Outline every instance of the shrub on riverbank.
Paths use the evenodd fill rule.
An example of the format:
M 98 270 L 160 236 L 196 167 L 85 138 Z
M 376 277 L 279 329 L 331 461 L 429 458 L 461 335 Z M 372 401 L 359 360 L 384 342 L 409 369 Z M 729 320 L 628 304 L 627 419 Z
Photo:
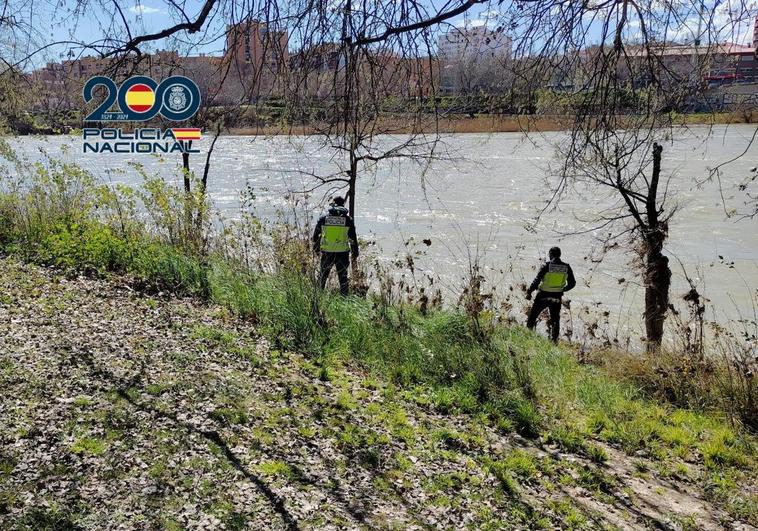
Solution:
M 316 288 L 315 263 L 301 234 L 291 228 L 274 231 L 276 238 L 265 237 L 260 220 L 248 219 L 210 238 L 203 197 L 177 190 L 147 175 L 143 191 L 103 186 L 81 168 L 52 161 L 29 166 L 12 159 L 17 183 L 6 177 L 0 201 L 0 244 L 3 250 L 36 262 L 78 273 L 127 275 L 139 289 L 201 297 L 228 308 L 238 316 L 251 321 L 278 348 L 308 353 L 320 368 L 317 377 L 329 380 L 331 366 L 355 362 L 396 384 L 398 391 L 439 411 L 461 411 L 479 414 L 507 431 L 514 430 L 528 437 L 539 437 L 600 462 L 603 454 L 590 442 L 594 438 L 612 443 L 631 454 L 640 453 L 655 457 L 666 467 L 680 460 L 702 461 L 717 492 L 730 499 L 741 516 L 758 519 L 755 499 L 721 491 L 724 473 L 736 484 L 756 471 L 754 440 L 737 426 L 730 426 L 715 415 L 677 409 L 649 401 L 623 377 L 615 378 L 597 367 L 578 364 L 570 349 L 557 347 L 517 326 L 499 325 L 481 303 L 474 281 L 460 308 L 421 307 L 387 295 L 391 289 L 367 296 L 342 298 Z M 715 396 L 698 406 L 712 406 L 726 388 L 716 385 L 706 392 Z M 243 257 L 238 250 L 243 243 L 249 247 Z M 146 209 L 137 208 L 139 201 L 150 206 Z M 743 419 L 750 406 L 746 397 Z

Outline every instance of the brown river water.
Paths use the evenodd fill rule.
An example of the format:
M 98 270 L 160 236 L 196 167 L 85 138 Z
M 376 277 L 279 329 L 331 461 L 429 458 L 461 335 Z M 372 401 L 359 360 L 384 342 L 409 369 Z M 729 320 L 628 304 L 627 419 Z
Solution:
M 640 336 L 643 289 L 639 276 L 630 263 L 633 254 L 623 248 L 610 252 L 600 264 L 593 261 L 599 251 L 597 233 L 562 235 L 581 232 L 592 226 L 585 221 L 596 215 L 600 207 L 614 204 L 609 194 L 579 190 L 570 192 L 559 204 L 559 209 L 547 215 L 531 230 L 535 216 L 549 194 L 544 178 L 557 163 L 552 144 L 562 133 L 525 136 L 519 133 L 445 135 L 439 144 L 445 157 L 425 168 L 411 161 L 388 163 L 360 178 L 355 219 L 360 236 L 375 243 L 370 249 L 387 261 L 401 253 L 414 253 L 417 269 L 434 277 L 450 300 L 460 289 L 471 257 L 479 255 L 488 284 L 502 294 L 530 279 L 551 245 L 561 245 L 564 260 L 573 265 L 579 285 L 570 294 L 575 331 L 580 335 L 580 307 L 591 308 L 591 313 L 582 317 L 584 322 L 600 318 L 608 334 L 635 339 Z M 731 125 L 712 128 L 695 127 L 675 132 L 664 145 L 662 175 L 668 179 L 668 201 L 679 208 L 672 222 L 666 252 L 671 258 L 673 302 L 683 307 L 682 295 L 688 290 L 680 262 L 709 301 L 708 319 L 739 326 L 739 319 L 754 319 L 758 280 L 758 218 L 727 217 L 725 209 L 745 210 L 746 195 L 737 186 L 755 174 L 750 171 L 758 164 L 758 142 L 750 144 L 756 125 Z M 273 218 L 278 209 L 288 209 L 287 192 L 308 189 L 316 183 L 309 174 L 327 175 L 341 168 L 334 151 L 312 137 L 283 137 L 263 138 L 223 136 L 217 142 L 208 186 L 214 204 L 232 218 L 237 216 L 241 190 L 250 185 L 256 192 L 258 214 Z M 126 162 L 142 162 L 149 172 L 177 179 L 179 156 L 82 154 L 80 137 L 15 138 L 12 147 L 32 160 L 39 158 L 41 148 L 52 156 L 73 160 L 107 181 L 139 184 L 139 178 Z M 315 217 L 324 201 L 323 188 L 306 196 L 308 215 Z M 744 155 L 721 170 L 721 185 L 708 179 L 709 169 L 748 150 Z M 205 155 L 193 155 L 193 168 L 200 169 Z M 204 154 L 210 141 L 206 137 L 199 145 Z M 420 241 L 431 238 L 429 247 Z

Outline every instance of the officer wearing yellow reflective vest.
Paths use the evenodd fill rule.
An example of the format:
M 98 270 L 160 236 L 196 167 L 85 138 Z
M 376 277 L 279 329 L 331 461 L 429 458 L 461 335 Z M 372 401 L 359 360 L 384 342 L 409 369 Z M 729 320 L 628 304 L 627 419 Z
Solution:
M 549 309 L 551 338 L 554 342 L 558 341 L 560 329 L 560 315 L 562 294 L 574 288 L 576 284 L 575 278 L 570 265 L 561 261 L 561 251 L 559 247 L 554 247 L 549 250 L 549 261 L 542 266 L 527 292 L 527 299 L 531 300 L 532 291 L 539 290 L 527 319 L 527 327 L 533 330 L 539 316 L 545 308 Z
M 322 289 L 324 288 L 332 267 L 336 268 L 340 286 L 340 291 L 343 295 L 347 295 L 349 290 L 348 271 L 350 264 L 349 256 L 352 251 L 353 258 L 357 258 L 359 253 L 355 226 L 353 221 L 344 205 L 344 197 L 335 197 L 327 214 L 321 217 L 318 221 L 313 234 L 313 242 L 314 252 L 321 252 L 321 263 L 319 281 Z

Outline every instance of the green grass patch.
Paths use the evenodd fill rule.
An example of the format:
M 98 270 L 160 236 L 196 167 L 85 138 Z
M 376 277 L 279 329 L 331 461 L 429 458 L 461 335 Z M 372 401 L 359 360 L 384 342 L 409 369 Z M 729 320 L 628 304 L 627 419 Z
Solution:
M 84 455 L 99 456 L 105 453 L 107 449 L 106 443 L 102 440 L 90 437 L 78 437 L 70 447 L 70 451 L 75 454 Z
M 263 474 L 267 476 L 278 477 L 290 477 L 293 473 L 292 468 L 286 462 L 279 460 L 274 460 L 270 461 L 267 461 L 257 466 L 258 470 Z
M 537 475 L 538 469 L 536 458 L 528 452 L 523 450 L 514 450 L 501 461 L 503 467 L 510 471 L 515 475 L 524 480 L 534 479 Z
M 229 347 L 233 345 L 237 339 L 235 334 L 230 332 L 206 325 L 196 325 L 193 329 L 191 335 L 192 339 L 202 339 L 207 341 L 212 347 Z
M 211 417 L 217 420 L 230 425 L 242 424 L 246 424 L 250 421 L 247 411 L 241 408 L 225 407 L 215 409 L 210 415 Z

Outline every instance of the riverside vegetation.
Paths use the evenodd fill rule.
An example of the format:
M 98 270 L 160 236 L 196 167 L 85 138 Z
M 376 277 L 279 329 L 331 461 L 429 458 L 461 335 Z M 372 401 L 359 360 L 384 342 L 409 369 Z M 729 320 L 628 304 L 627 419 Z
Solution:
M 719 354 L 703 357 L 686 350 L 645 357 L 606 349 L 580 351 L 569 343 L 557 347 L 513 323 L 501 322 L 475 271 L 457 306 L 445 309 L 427 287 L 414 292 L 385 272 L 359 282 L 376 286 L 362 296 L 340 297 L 316 288 L 306 232 L 295 223 L 278 222 L 272 229 L 249 210 L 237 222 L 214 222 L 201 191 L 186 192 L 147 174 L 142 189 L 105 185 L 81 168 L 53 160 L 27 164 L 1 143 L 4 160 L 0 206 L 0 244 L 6 256 L 0 267 L 3 338 L 0 366 L 3 395 L 0 465 L 0 524 L 10 528 L 195 527 L 319 527 L 328 526 L 487 528 L 749 528 L 758 524 L 754 358 L 754 337 L 718 336 Z

